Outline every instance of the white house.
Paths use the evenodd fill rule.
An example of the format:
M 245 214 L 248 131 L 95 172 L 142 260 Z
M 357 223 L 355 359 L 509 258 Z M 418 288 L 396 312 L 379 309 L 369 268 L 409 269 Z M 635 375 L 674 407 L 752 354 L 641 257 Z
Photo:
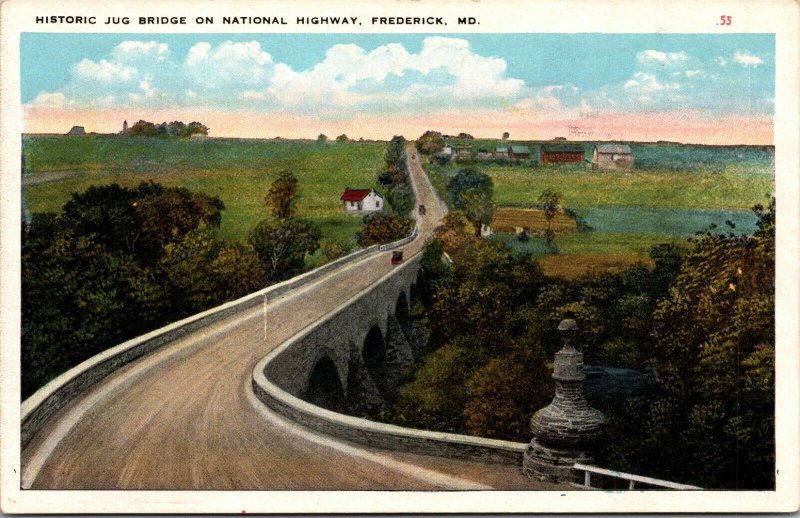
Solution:
M 595 166 L 610 168 L 628 168 L 633 166 L 634 158 L 630 146 L 626 145 L 613 145 L 602 144 L 594 146 L 592 161 Z
M 352 189 L 347 187 L 339 200 L 343 202 L 346 213 L 352 213 L 380 211 L 384 208 L 384 201 L 382 195 L 371 189 Z

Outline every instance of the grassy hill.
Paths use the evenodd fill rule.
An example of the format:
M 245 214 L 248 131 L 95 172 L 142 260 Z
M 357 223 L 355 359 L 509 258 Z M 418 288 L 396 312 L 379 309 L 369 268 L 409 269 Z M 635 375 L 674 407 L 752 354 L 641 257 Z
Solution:
M 325 240 L 352 240 L 361 218 L 344 215 L 339 197 L 345 186 L 375 188 L 375 176 L 382 163 L 386 144 L 356 142 L 319 144 L 315 142 L 224 139 L 208 139 L 186 140 L 90 135 L 83 137 L 25 137 L 23 145 L 27 174 L 36 175 L 64 172 L 77 173 L 66 177 L 25 187 L 28 207 L 31 212 L 58 211 L 72 192 L 81 191 L 92 185 L 116 183 L 131 186 L 150 179 L 167 186 L 179 186 L 219 196 L 226 205 L 220 231 L 223 238 L 243 241 L 252 227 L 267 214 L 263 199 L 271 181 L 283 170 L 292 171 L 299 180 L 298 213 L 320 224 Z

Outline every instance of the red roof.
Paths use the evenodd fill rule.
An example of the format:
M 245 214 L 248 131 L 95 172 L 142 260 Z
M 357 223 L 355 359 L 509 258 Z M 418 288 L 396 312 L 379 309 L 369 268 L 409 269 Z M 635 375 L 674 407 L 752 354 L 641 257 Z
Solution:
M 355 202 L 363 200 L 371 191 L 371 189 L 354 189 L 346 188 L 340 199 L 343 201 L 348 201 Z

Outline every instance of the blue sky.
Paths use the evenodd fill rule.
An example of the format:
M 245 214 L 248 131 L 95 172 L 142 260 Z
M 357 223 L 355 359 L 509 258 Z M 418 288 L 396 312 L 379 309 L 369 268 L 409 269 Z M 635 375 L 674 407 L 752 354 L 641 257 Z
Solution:
M 774 35 L 768 34 L 681 35 L 677 34 L 283 34 L 81 34 L 23 33 L 21 37 L 22 100 L 28 107 L 82 110 L 176 107 L 310 114 L 323 120 L 342 119 L 358 114 L 425 114 L 443 110 L 524 111 L 528 116 L 581 117 L 600 114 L 687 111 L 707 115 L 767 116 L 774 112 Z

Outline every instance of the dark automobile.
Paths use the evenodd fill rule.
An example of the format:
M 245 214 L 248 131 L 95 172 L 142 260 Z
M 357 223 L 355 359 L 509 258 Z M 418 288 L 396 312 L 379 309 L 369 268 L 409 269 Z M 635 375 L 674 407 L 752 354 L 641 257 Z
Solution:
M 391 264 L 395 265 L 400 264 L 403 260 L 403 251 L 395 251 L 392 253 Z

